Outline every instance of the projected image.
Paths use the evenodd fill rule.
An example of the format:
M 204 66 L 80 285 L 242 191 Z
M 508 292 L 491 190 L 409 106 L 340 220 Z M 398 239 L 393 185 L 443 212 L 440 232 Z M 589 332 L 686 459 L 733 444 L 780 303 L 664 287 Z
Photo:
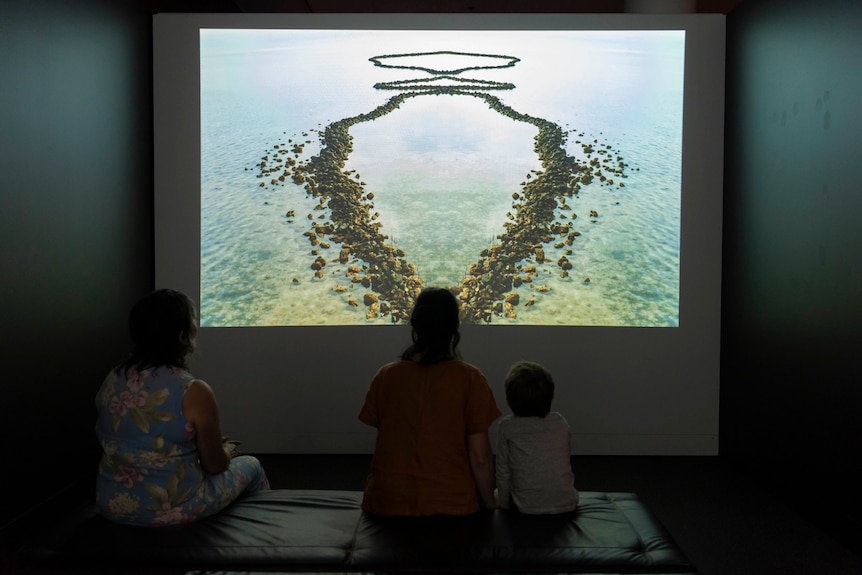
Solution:
M 644 326 L 678 326 L 680 249 L 684 35 L 682 31 L 548 31 L 542 32 L 287 30 L 201 30 L 201 326 L 397 324 L 406 322 L 416 294 L 425 286 L 447 287 L 460 297 L 464 322 L 483 324 Z

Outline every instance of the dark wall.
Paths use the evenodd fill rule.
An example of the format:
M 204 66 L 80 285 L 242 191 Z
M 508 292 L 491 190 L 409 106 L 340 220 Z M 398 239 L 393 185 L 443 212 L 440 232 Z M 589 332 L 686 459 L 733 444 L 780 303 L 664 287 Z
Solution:
M 0 363 L 3 373 L 3 399 L 0 410 L 4 465 L 0 478 L 0 525 L 79 478 L 93 477 L 98 453 L 92 429 L 95 416 L 93 398 L 107 369 L 128 350 L 125 316 L 134 301 L 153 287 L 151 14 L 131 2 L 102 1 L 1 0 L 0 5 L 0 285 Z
M 857 0 L 746 0 L 728 15 L 726 154 L 724 212 L 720 454 L 740 461 L 774 487 L 805 505 L 821 487 L 840 494 L 840 511 L 860 515 L 858 456 L 862 451 L 862 376 L 858 357 L 862 354 L 862 64 L 862 6 Z

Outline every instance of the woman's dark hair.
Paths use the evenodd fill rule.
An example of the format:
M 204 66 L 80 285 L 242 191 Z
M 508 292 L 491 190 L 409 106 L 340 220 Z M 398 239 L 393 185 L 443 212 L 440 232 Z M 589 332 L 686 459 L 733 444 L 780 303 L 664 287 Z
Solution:
M 460 340 L 459 325 L 459 304 L 454 295 L 448 290 L 440 288 L 425 288 L 417 298 L 410 318 L 413 344 L 403 352 L 401 358 L 405 360 L 412 360 L 415 354 L 419 356 L 418 363 L 422 365 L 430 365 L 442 361 L 461 358 L 457 348 Z
M 554 394 L 555 385 L 551 374 L 539 364 L 526 361 L 516 362 L 510 369 L 504 382 L 507 401 L 515 416 L 528 417 L 544 417 L 549 413 Z
M 133 348 L 129 357 L 118 369 L 143 368 L 163 366 L 187 369 L 185 358 L 194 350 L 194 339 L 197 331 L 195 306 L 192 301 L 185 293 L 170 289 L 161 289 L 148 294 L 134 305 L 129 315 L 129 327 Z

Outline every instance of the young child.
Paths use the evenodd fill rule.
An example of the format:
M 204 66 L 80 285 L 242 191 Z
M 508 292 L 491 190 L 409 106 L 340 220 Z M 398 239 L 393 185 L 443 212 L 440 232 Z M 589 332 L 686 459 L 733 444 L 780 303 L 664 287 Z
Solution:
M 499 506 L 504 509 L 513 508 L 525 514 L 556 514 L 574 511 L 580 496 L 575 488 L 570 456 L 570 428 L 561 414 L 550 411 L 554 393 L 554 383 L 551 374 L 539 364 L 522 360 L 511 367 L 505 381 L 506 401 L 514 413 L 501 418 L 498 429 L 496 463 L 496 481 Z

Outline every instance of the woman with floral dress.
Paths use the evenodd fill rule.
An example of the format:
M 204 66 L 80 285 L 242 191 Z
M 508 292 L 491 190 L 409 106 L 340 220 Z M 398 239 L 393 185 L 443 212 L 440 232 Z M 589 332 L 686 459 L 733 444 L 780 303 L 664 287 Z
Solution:
M 96 501 L 103 515 L 117 523 L 142 526 L 158 526 L 192 522 L 216 513 L 245 493 L 270 488 L 262 466 L 256 458 L 238 454 L 236 443 L 222 438 L 216 398 L 210 386 L 187 371 L 186 356 L 193 351 L 197 329 L 195 307 L 183 292 L 165 289 L 152 292 L 134 306 L 128 319 L 134 347 L 131 356 L 107 375 L 96 397 L 98 412 L 96 431 L 103 452 L 98 471 Z

